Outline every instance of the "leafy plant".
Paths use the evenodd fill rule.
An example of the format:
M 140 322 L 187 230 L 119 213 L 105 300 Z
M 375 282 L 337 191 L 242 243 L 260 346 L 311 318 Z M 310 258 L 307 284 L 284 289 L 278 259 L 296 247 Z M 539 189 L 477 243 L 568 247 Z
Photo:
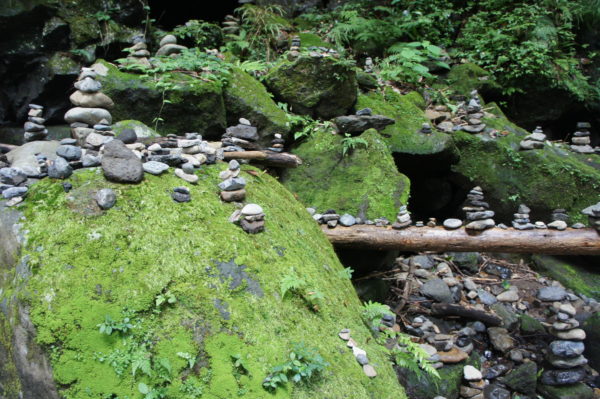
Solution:
M 158 294 L 155 300 L 155 307 L 158 308 L 165 304 L 173 304 L 177 302 L 175 295 L 171 292 L 167 290 L 165 293 Z
M 161 388 L 150 387 L 144 383 L 140 382 L 138 385 L 138 391 L 144 395 L 144 399 L 162 399 L 166 397 L 166 389 L 161 387 Z
M 394 346 L 391 352 L 395 365 L 402 369 L 408 369 L 418 375 L 424 372 L 435 378 L 435 383 L 440 379 L 440 375 L 428 359 L 430 355 L 416 343 L 412 342 L 410 336 L 404 334 L 392 332 L 388 332 L 388 337 L 398 341 L 398 346 Z
M 352 277 L 352 275 L 354 272 L 353 268 L 347 267 L 342 270 L 338 272 L 338 276 L 343 279 L 348 279 L 349 281 Z
M 381 70 L 380 74 L 382 78 L 391 81 L 416 84 L 423 78 L 433 78 L 428 65 L 432 64 L 444 68 L 449 69 L 449 64 L 439 60 L 443 57 L 443 52 L 441 48 L 432 44 L 426 40 L 422 42 L 396 43 L 388 49 L 389 56 L 383 59 L 380 66 Z
M 381 324 L 381 319 L 386 315 L 394 315 L 388 305 L 383 304 L 376 302 L 369 301 L 363 304 L 363 309 L 362 316 L 367 326 L 372 327 L 379 327 Z
M 285 298 L 286 294 L 296 292 L 300 292 L 301 289 L 305 288 L 307 284 L 305 280 L 301 278 L 296 274 L 293 269 L 291 273 L 284 276 L 280 285 L 280 291 L 282 300 Z
M 280 285 L 281 298 L 284 299 L 288 293 L 297 295 L 304 300 L 310 309 L 317 312 L 321 309 L 322 302 L 325 298 L 323 294 L 319 290 L 309 287 L 307 282 L 296 274 L 295 270 L 292 269 L 290 273 L 284 276 Z
M 220 27 L 212 23 L 200 20 L 189 20 L 183 25 L 178 26 L 172 30 L 172 34 L 182 39 L 192 41 L 194 46 L 202 49 L 205 48 L 218 48 L 221 44 L 223 40 L 223 36 Z
M 294 343 L 293 347 L 288 356 L 288 361 L 272 368 L 269 374 L 263 381 L 263 387 L 268 390 L 274 390 L 278 387 L 287 384 L 290 380 L 294 383 L 309 382 L 313 376 L 321 372 L 329 365 L 316 350 L 307 348 L 304 343 Z
M 196 361 L 196 357 L 193 355 L 189 353 L 185 352 L 178 352 L 177 355 L 178 356 L 188 361 L 188 366 L 191 370 L 194 366 Z
M 364 146 L 364 148 L 368 148 L 368 142 L 360 137 L 353 137 L 349 134 L 347 132 L 342 140 L 342 156 L 348 155 L 360 145 Z
M 125 334 L 126 333 L 133 328 L 133 323 L 132 325 L 129 317 L 125 317 L 122 321 L 117 321 L 113 320 L 111 316 L 107 314 L 105 318 L 104 322 L 97 324 L 97 327 L 99 327 L 99 332 L 107 335 L 111 335 L 115 331 Z
M 245 375 L 249 373 L 249 370 L 241 354 L 235 354 L 230 356 L 233 362 L 233 366 L 236 374 L 241 375 Z

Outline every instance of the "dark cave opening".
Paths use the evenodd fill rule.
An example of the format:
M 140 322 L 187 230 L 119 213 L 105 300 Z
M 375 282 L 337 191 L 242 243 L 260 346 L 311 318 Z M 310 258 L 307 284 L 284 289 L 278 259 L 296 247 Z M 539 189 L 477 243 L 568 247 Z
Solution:
M 192 19 L 197 19 L 219 24 L 227 14 L 232 14 L 235 9 L 240 6 L 237 0 L 222 0 L 218 2 L 211 2 L 211 3 L 181 0 L 149 0 L 149 4 L 151 11 L 151 18 L 156 20 L 157 25 L 166 30 L 170 30 L 179 25 L 181 25 Z

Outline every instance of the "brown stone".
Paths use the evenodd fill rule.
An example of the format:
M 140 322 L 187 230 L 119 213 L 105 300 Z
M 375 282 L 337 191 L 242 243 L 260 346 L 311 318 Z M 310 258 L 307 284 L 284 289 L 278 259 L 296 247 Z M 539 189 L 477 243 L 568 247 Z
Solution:
M 242 201 L 245 199 L 246 195 L 246 190 L 244 189 L 239 189 L 241 190 L 229 191 L 222 191 L 220 194 L 222 200 L 226 202 Z
M 460 395 L 465 398 L 471 398 L 482 393 L 481 389 L 474 388 L 465 386 L 461 386 L 460 389 Z
M 462 351 L 455 347 L 453 347 L 450 351 L 444 352 L 437 352 L 440 357 L 440 361 L 447 364 L 451 362 L 451 364 L 460 362 L 468 358 L 468 354 Z

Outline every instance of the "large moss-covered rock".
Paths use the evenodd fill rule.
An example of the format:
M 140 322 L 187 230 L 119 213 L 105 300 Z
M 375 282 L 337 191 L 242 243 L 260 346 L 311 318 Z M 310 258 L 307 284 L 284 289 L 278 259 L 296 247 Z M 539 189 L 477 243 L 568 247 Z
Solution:
M 274 134 L 279 133 L 286 137 L 290 130 L 286 113 L 278 107 L 262 84 L 250 75 L 238 68 L 233 68 L 231 77 L 229 83 L 224 89 L 224 96 L 227 113 L 227 121 L 229 125 L 237 124 L 239 118 L 243 117 L 251 121 L 253 125 L 257 127 L 259 135 L 263 144 L 269 144 L 272 139 Z
M 158 125 L 158 130 L 163 134 L 173 133 L 180 134 L 187 132 L 198 132 L 209 138 L 216 138 L 223 134 L 226 126 L 224 101 L 221 85 L 217 82 L 200 80 L 185 74 L 176 72 L 162 74 L 162 80 L 171 86 L 165 90 L 165 95 L 163 100 L 163 89 L 153 80 L 138 74 L 122 72 L 113 64 L 100 60 L 93 67 L 101 74 L 99 78 L 103 86 L 102 90 L 114 101 L 115 105 L 111 112 L 114 120 L 138 120 L 147 125 L 154 125 L 155 118 L 162 118 Z
M 449 72 L 447 77 L 448 83 L 454 92 L 461 95 L 468 96 L 472 90 L 477 90 L 485 97 L 486 95 L 498 93 L 501 88 L 490 73 L 477 65 L 472 63 L 466 63 L 453 66 Z
M 122 186 L 105 181 L 99 170 L 82 170 L 68 179 L 74 189 L 67 195 L 59 182 L 47 178 L 32 186 L 24 207 L 21 231 L 28 235 L 19 252 L 14 246 L 2 245 L 0 276 L 0 356 L 9 361 L 0 364 L 3 398 L 16 399 L 28 387 L 14 360 L 21 354 L 50 361 L 52 368 L 39 375 L 50 375 L 53 380 L 46 392 L 26 393 L 25 398 L 54 398 L 53 388 L 64 398 L 139 398 L 142 391 L 159 392 L 170 398 L 405 398 L 383 348 L 375 343 L 361 317 L 361 306 L 349 280 L 341 276 L 342 266 L 316 224 L 292 195 L 268 175 L 242 173 L 248 182 L 248 200 L 262 205 L 266 215 L 266 232 L 250 236 L 227 219 L 237 207 L 220 202 L 217 185 L 219 171 L 226 168 L 226 163 L 199 171 L 199 184 L 190 187 L 192 202 L 176 204 L 169 195 L 182 181 L 173 175 L 149 176 L 138 186 Z M 288 383 L 271 394 L 261 386 L 271 367 L 286 361 L 296 341 L 314 349 L 330 364 L 323 373 L 304 385 Z M 351 328 L 353 337 L 368 352 L 371 363 L 377 368 L 378 378 L 368 379 L 338 334 L 341 328 Z M 92 195 L 100 188 L 113 188 L 117 193 L 117 206 L 103 213 L 97 209 Z M 26 344 L 18 340 L 19 327 L 26 319 L 18 311 L 20 307 L 28 311 L 34 333 Z M 305 282 L 305 287 L 281 297 L 282 279 L 295 274 Z M 308 290 L 323 293 L 316 310 L 302 295 Z M 1 238 L 14 231 L 17 214 L 0 233 Z M 42 380 L 32 388 L 45 387 Z
M 582 382 L 574 385 L 558 386 L 538 385 L 537 392 L 542 395 L 544 399 L 592 399 L 594 396 L 594 392 L 592 388 Z
M 272 69 L 266 77 L 265 84 L 274 95 L 280 100 L 290 104 L 292 110 L 296 113 L 327 119 L 346 114 L 352 107 L 356 101 L 357 91 L 356 75 L 354 69 L 347 63 L 332 57 L 319 58 L 306 56 L 302 56 L 292 62 L 288 61 L 282 61 Z
M 460 162 L 453 166 L 453 170 L 467 178 L 464 184 L 469 186 L 480 185 L 497 216 L 497 221 L 509 222 L 520 203 L 526 203 L 532 210 L 532 220 L 549 220 L 552 209 L 563 208 L 570 212 L 572 222 L 587 222 L 587 218 L 579 213 L 582 209 L 598 201 L 598 192 L 600 185 L 599 157 L 595 155 L 586 156 L 578 155 L 570 151 L 564 146 L 546 144 L 543 150 L 519 151 L 519 143 L 527 132 L 507 120 L 498 108 L 491 104 L 486 105 L 498 116 L 484 119 L 489 129 L 493 129 L 501 133 L 500 137 L 492 138 L 486 134 L 473 135 L 465 132 L 454 132 L 454 140 L 460 151 Z
M 397 171 L 387 145 L 377 131 L 371 128 L 357 137 L 366 141 L 367 146 L 360 144 L 346 156 L 342 155 L 343 145 L 343 137 L 324 131 L 320 131 L 292 151 L 303 160 L 303 164 L 297 168 L 286 171 L 282 181 L 305 205 L 315 207 L 321 211 L 333 209 L 340 213 L 348 213 L 372 219 L 384 216 L 391 220 L 395 218 L 399 206 L 408 202 L 410 182 L 408 178 Z
M 575 259 L 564 258 L 541 255 L 534 255 L 532 258 L 534 268 L 542 274 L 558 281 L 566 287 L 571 289 L 576 293 L 600 300 L 600 275 L 588 262 L 579 262 Z M 584 264 L 588 263 L 588 267 Z

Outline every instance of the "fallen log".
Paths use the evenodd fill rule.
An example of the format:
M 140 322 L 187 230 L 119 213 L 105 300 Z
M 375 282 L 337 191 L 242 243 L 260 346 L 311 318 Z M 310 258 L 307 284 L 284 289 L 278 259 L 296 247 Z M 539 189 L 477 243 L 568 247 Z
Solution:
M 494 314 L 479 310 L 465 307 L 460 305 L 440 303 L 436 303 L 431 306 L 431 316 L 443 317 L 458 316 L 466 319 L 480 321 L 488 326 L 496 327 L 502 325 L 502 319 Z
M 330 241 L 335 247 L 344 248 L 359 248 L 381 250 L 427 251 L 445 252 L 449 251 L 462 252 L 472 252 L 533 253 L 555 255 L 600 255 L 600 235 L 596 230 L 588 228 L 584 229 L 569 229 L 562 231 L 545 229 L 525 230 L 505 229 L 495 228 L 486 230 L 482 232 L 473 232 L 467 231 L 463 228 L 456 230 L 447 230 L 442 227 L 411 227 L 401 230 L 369 225 L 357 225 L 350 227 L 338 227 L 330 229 L 323 225 L 322 229 Z
M 240 159 L 254 161 L 268 166 L 290 168 L 295 168 L 302 164 L 302 160 L 295 155 L 288 153 L 279 153 L 268 151 L 246 151 L 242 152 L 224 152 L 224 160 Z

